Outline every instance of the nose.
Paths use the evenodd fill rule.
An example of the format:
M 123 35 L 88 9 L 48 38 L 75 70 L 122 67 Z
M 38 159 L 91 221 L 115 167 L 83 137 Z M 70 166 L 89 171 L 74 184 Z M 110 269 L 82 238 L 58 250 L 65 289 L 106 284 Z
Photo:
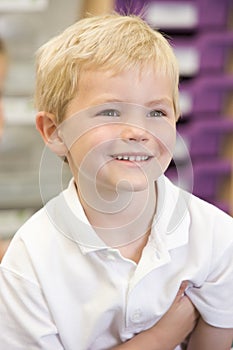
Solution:
M 122 140 L 126 141 L 144 142 L 148 141 L 149 137 L 149 136 L 148 132 L 144 129 L 133 125 L 126 125 L 122 128 L 121 132 L 121 136 L 120 134 Z

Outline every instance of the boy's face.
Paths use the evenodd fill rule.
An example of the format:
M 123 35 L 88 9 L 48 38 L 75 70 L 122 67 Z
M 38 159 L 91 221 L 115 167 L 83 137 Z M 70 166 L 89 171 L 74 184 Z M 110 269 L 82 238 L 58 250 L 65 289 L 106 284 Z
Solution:
M 171 159 L 175 141 L 175 129 L 176 121 L 173 104 L 173 87 L 169 78 L 150 69 L 143 71 L 141 75 L 135 70 L 126 71 L 117 75 L 113 75 L 109 72 L 95 71 L 82 73 L 78 94 L 69 105 L 65 119 L 60 131 L 68 149 L 67 157 L 77 184 L 84 187 L 91 183 L 95 183 L 99 191 L 138 191 L 145 190 L 149 183 L 153 183 L 166 169 Z

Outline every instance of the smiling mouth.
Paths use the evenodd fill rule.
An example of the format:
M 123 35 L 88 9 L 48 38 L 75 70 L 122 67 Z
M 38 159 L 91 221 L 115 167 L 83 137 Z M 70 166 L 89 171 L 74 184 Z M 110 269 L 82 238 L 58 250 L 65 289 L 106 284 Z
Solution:
M 148 160 L 152 158 L 152 156 L 146 155 L 129 155 L 121 154 L 119 155 L 113 155 L 112 158 L 114 158 L 116 160 L 122 161 L 139 162 L 143 162 Z

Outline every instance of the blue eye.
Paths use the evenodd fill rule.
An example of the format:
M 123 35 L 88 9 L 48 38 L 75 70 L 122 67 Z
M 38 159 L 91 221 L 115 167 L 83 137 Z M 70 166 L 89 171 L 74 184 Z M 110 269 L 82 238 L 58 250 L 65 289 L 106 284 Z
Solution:
M 154 110 L 150 111 L 147 115 L 147 117 L 152 117 L 152 118 L 156 117 L 154 118 L 160 117 L 164 117 L 165 115 L 165 113 L 159 110 Z
M 108 109 L 104 110 L 100 112 L 97 113 L 97 116 L 101 116 L 114 117 L 118 117 L 120 116 L 120 112 L 118 110 L 112 109 Z

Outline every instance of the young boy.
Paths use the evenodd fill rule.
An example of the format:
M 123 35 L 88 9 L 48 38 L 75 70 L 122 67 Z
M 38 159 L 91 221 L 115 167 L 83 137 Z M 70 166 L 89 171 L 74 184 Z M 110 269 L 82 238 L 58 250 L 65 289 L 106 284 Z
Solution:
M 233 323 L 233 219 L 216 208 L 174 186 L 163 174 L 171 160 L 175 141 L 176 122 L 179 116 L 178 97 L 178 66 L 171 47 L 164 37 L 137 17 L 113 15 L 83 19 L 43 46 L 37 56 L 36 102 L 38 110 L 36 125 L 49 149 L 67 160 L 73 176 L 68 188 L 57 197 L 50 201 L 16 233 L 2 262 L 0 278 L 0 342 L 4 350 L 25 349 L 68 350 L 141 349 L 174 349 L 194 327 L 195 315 L 190 299 L 201 316 L 190 337 L 188 350 L 225 350 L 231 347 Z M 45 161 L 41 168 L 41 173 L 48 167 Z M 184 289 L 182 281 L 187 281 Z

